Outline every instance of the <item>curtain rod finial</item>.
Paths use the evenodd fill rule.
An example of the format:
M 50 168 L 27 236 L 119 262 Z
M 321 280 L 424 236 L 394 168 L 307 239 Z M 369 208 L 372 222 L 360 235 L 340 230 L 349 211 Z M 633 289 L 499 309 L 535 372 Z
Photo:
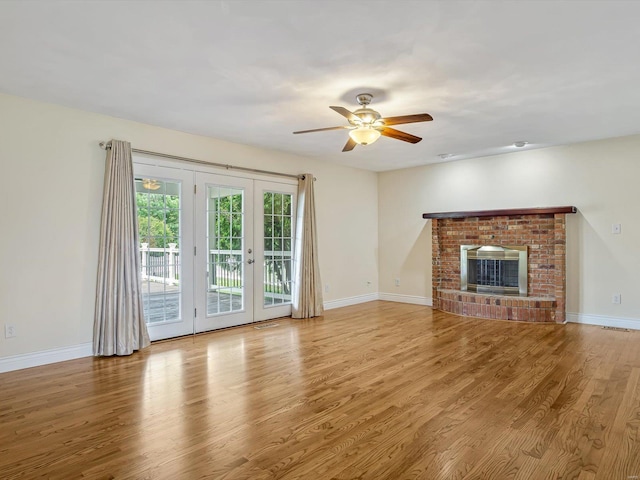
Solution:
M 103 141 L 99 143 L 100 148 L 104 149 L 105 150 L 109 149 L 111 146 L 111 142 L 105 142 Z

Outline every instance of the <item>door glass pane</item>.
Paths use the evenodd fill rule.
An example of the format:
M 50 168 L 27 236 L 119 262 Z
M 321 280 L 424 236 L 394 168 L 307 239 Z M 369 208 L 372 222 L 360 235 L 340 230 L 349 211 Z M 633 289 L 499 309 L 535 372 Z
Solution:
M 180 214 L 181 208 L 180 195 L 181 183 L 149 178 L 135 178 L 135 185 L 140 245 L 143 307 L 146 323 L 153 324 L 180 320 L 180 274 L 181 270 L 180 257 Z
M 244 198 L 243 189 L 213 185 L 207 187 L 207 244 L 208 248 L 207 263 L 207 315 L 213 315 L 242 310 L 244 306 L 243 297 L 244 291 L 243 237 L 244 213 L 243 202 Z
M 279 305 L 291 303 L 291 291 L 292 255 L 291 206 L 293 197 L 291 194 L 272 192 L 265 192 L 263 197 L 264 213 L 264 277 L 263 281 L 264 295 L 264 306 Z

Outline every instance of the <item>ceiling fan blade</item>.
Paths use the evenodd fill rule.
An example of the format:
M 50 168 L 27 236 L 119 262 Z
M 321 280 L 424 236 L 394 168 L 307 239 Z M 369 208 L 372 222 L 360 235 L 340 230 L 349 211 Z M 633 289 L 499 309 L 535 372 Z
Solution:
M 400 140 L 414 144 L 420 142 L 422 138 L 391 128 L 387 127 L 383 127 L 378 129 L 382 135 L 388 137 Z
M 350 151 L 354 149 L 357 144 L 350 136 L 342 151 L 343 152 Z
M 399 116 L 383 118 L 380 120 L 386 125 L 393 125 L 411 123 L 431 121 L 433 120 L 432 116 L 428 114 L 424 113 L 423 114 L 419 114 Z
M 347 118 L 349 120 L 353 122 L 361 123 L 362 121 L 360 118 L 345 108 L 344 107 L 336 106 L 330 106 L 330 108 Z
M 335 127 L 330 127 L 315 129 L 301 131 L 297 131 L 293 132 L 293 134 L 297 134 L 314 132 L 325 131 L 333 130 L 348 129 L 353 127 L 347 126 L 337 126 Z

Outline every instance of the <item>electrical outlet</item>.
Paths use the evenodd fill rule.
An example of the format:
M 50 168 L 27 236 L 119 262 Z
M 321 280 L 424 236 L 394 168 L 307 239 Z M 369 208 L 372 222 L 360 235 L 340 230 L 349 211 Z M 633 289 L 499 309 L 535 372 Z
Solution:
M 329 284 L 325 284 L 325 288 L 324 289 L 325 293 L 327 293 L 330 291 L 330 287 Z
M 15 326 L 11 324 L 5 324 L 5 338 L 11 338 L 16 336 L 16 333 Z
M 615 304 L 621 304 L 621 295 L 620 293 L 616 293 L 612 295 L 612 303 Z
M 400 286 L 400 280 L 401 279 L 397 278 L 395 280 L 395 286 L 398 287 Z

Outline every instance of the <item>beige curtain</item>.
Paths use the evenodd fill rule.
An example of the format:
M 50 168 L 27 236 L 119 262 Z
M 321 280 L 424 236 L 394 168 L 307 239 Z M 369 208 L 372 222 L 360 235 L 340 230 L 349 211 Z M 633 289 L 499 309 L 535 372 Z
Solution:
M 99 257 L 94 326 L 94 356 L 122 355 L 128 355 L 151 344 L 144 319 L 141 292 L 139 245 L 131 146 L 129 142 L 111 140 L 111 148 L 107 153 L 104 186 Z
M 314 178 L 312 174 L 305 174 L 303 179 L 299 179 L 295 248 L 294 283 L 292 313 L 292 318 L 309 318 L 322 315 L 323 311 L 322 286 L 319 269 L 317 242 L 317 227 L 315 213 L 314 186 Z

